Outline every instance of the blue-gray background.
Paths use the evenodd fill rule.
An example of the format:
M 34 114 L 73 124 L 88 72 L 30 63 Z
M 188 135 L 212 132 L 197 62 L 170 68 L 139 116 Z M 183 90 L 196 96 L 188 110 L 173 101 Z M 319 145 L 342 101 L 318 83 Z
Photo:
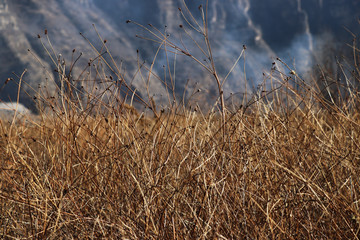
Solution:
M 44 39 L 44 29 L 47 29 L 57 55 L 61 53 L 66 60 L 70 61 L 73 49 L 84 53 L 75 70 L 74 75 L 86 66 L 88 58 L 95 56 L 89 45 L 78 33 L 83 32 L 96 46 L 100 44 L 92 25 L 94 23 L 102 37 L 108 40 L 108 45 L 118 64 L 122 61 L 129 81 L 137 70 L 136 57 L 136 49 L 140 50 L 140 58 L 150 63 L 159 45 L 136 38 L 136 34 L 149 36 L 146 32 L 132 24 L 124 23 L 129 19 L 145 25 L 150 23 L 163 31 L 165 24 L 172 40 L 179 43 L 182 37 L 192 50 L 191 42 L 186 40 L 182 31 L 178 26 L 184 22 L 179 13 L 178 7 L 183 7 L 182 1 L 178 0 L 0 0 L 0 101 L 16 101 L 17 87 L 13 82 L 3 85 L 9 77 L 19 81 L 12 73 L 20 75 L 24 69 L 29 69 L 24 78 L 21 100 L 26 106 L 31 106 L 32 89 L 46 85 L 50 78 L 54 77 L 52 64 L 36 35 L 40 34 Z M 356 35 L 359 31 L 360 0 L 209 0 L 209 31 L 216 63 L 222 77 L 229 70 L 241 51 L 243 44 L 247 44 L 246 61 L 247 80 L 256 85 L 262 81 L 262 73 L 269 71 L 275 58 L 280 57 L 300 73 L 304 75 L 316 64 L 324 64 L 333 61 L 336 54 L 344 54 L 340 51 L 333 53 L 333 49 L 346 49 L 346 43 L 351 43 L 353 37 L 346 29 L 351 31 Z M 189 92 L 196 82 L 208 96 L 216 95 L 212 78 L 192 62 L 178 56 L 176 60 L 176 90 L 181 97 L 185 84 L 190 79 Z M 238 65 L 225 86 L 226 94 L 235 93 L 244 91 L 243 61 Z M 163 84 L 152 81 L 149 91 L 161 100 L 161 96 L 165 96 Z M 185 1 L 196 18 L 200 17 L 198 6 L 205 3 L 200 0 Z M 160 53 L 155 70 L 160 76 L 165 60 L 165 53 Z M 144 91 L 144 83 L 136 77 L 131 84 L 140 93 Z M 31 55 L 26 49 L 31 49 Z

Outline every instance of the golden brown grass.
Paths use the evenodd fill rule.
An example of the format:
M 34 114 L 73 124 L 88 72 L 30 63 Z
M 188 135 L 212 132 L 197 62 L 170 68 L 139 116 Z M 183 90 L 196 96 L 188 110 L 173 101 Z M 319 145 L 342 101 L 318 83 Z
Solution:
M 190 110 L 185 103 L 177 104 L 174 79 L 163 79 L 169 93 L 169 109 L 155 110 L 156 104 L 149 92 L 147 98 L 141 98 L 128 84 L 106 46 L 106 40 L 100 39 L 103 43 L 100 50 L 95 49 L 96 57 L 88 62 L 88 66 L 75 80 L 71 73 L 76 60 L 67 66 L 63 58 L 51 54 L 56 52 L 50 43 L 44 47 L 57 69 L 57 94 L 53 95 L 41 88 L 35 98 L 40 115 L 17 118 L 10 122 L 0 121 L 0 237 L 6 239 L 228 239 L 358 239 L 360 235 L 359 183 L 360 169 L 360 127 L 359 92 L 355 86 L 359 86 L 360 72 L 355 59 L 354 69 L 344 83 L 334 81 L 322 73 L 323 89 L 316 83 L 304 81 L 292 69 L 290 74 L 284 74 L 274 69 L 251 99 L 246 92 L 242 106 L 226 106 L 221 86 L 227 78 L 219 79 L 214 64 L 204 68 L 215 76 L 214 86 L 218 85 L 220 102 L 213 107 L 220 110 L 203 113 L 200 108 Z M 129 106 L 134 100 L 151 110 L 153 115 L 143 113 Z M 164 34 L 154 35 L 159 39 L 164 38 L 160 45 L 169 46 L 181 54 L 181 49 L 170 43 Z M 149 82 L 152 75 L 152 66 L 143 82 Z M 210 44 L 207 38 L 205 49 L 211 54 Z M 108 53 L 109 62 L 103 58 Z M 198 59 L 186 52 L 191 59 Z M 109 70 L 114 77 L 107 75 Z
M 251 106 L 227 114 L 225 140 L 219 125 L 221 117 L 215 113 L 204 114 L 186 111 L 164 114 L 157 118 L 145 117 L 126 107 L 119 110 L 93 116 L 81 111 L 70 111 L 62 115 L 44 115 L 36 121 L 11 125 L 1 121 L 0 222 L 0 233 L 2 238 L 29 238 L 70 239 L 74 238 L 147 239 L 353 239 L 359 238 L 360 222 L 359 200 L 360 152 L 360 121 L 358 109 L 347 113 L 332 105 L 321 108 L 307 101 L 304 107 L 289 107 L 287 112 L 281 101 L 270 104 L 260 99 Z

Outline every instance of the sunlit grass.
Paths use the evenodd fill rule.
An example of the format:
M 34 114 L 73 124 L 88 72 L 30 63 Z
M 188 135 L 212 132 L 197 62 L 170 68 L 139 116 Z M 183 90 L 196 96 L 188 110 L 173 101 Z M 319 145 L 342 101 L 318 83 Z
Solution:
M 174 92 L 170 91 L 168 108 L 156 109 L 156 103 L 149 94 L 148 98 L 140 96 L 128 83 L 106 47 L 106 40 L 100 49 L 95 49 L 96 56 L 76 79 L 71 73 L 74 62 L 68 63 L 60 57 L 52 55 L 52 44 L 43 44 L 57 69 L 57 94 L 40 90 L 35 100 L 39 114 L 35 116 L 23 116 L 0 121 L 0 237 L 7 239 L 47 238 L 52 239 L 102 238 L 113 239 L 358 239 L 360 228 L 359 195 L 360 137 L 359 94 L 357 89 L 359 77 L 356 63 L 349 79 L 354 84 L 332 83 L 331 87 L 320 87 L 318 78 L 305 81 L 292 69 L 288 75 L 273 68 L 256 93 L 245 93 L 244 99 L 237 104 L 227 106 L 219 86 L 219 103 L 206 112 L 200 107 L 190 109 L 184 101 L 176 101 Z M 144 111 L 130 106 L 135 102 L 144 107 Z M 217 75 L 214 84 L 222 80 Z
M 93 238 L 170 239 L 221 238 L 225 239 L 258 238 L 321 238 L 326 237 L 336 239 L 357 238 L 359 229 L 359 174 L 360 154 L 359 145 L 360 123 L 358 110 L 345 113 L 334 107 L 320 108 L 305 102 L 308 107 L 290 109 L 284 112 L 280 102 L 274 102 L 271 106 L 260 100 L 255 104 L 243 110 L 227 114 L 225 140 L 219 127 L 220 116 L 215 113 L 202 114 L 188 111 L 177 113 L 162 114 L 159 118 L 145 117 L 129 108 L 93 115 L 79 111 L 68 111 L 67 115 L 46 115 L 33 122 L 12 124 L 1 123 L 1 218 L 0 223 L 2 237 L 29 238 Z

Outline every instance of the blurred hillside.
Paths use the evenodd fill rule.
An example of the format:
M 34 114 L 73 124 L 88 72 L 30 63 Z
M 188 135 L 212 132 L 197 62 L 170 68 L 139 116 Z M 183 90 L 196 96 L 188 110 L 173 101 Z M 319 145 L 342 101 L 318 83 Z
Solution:
M 96 57 L 88 42 L 80 36 L 79 32 L 83 33 L 95 46 L 100 46 L 97 34 L 91 25 L 94 23 L 102 37 L 107 39 L 112 54 L 117 63 L 123 61 L 128 79 L 132 78 L 137 69 L 136 58 L 136 49 L 140 50 L 141 59 L 151 62 L 158 45 L 135 37 L 136 34 L 143 35 L 148 34 L 141 29 L 125 22 L 128 18 L 144 25 L 149 23 L 163 31 L 165 29 L 178 44 L 183 37 L 178 26 L 184 22 L 177 9 L 183 5 L 181 0 L 104 0 L 0 0 L 0 29 L 1 57 L 0 82 L 1 86 L 0 97 L 2 101 L 16 101 L 18 80 L 12 73 L 20 76 L 24 69 L 28 70 L 24 77 L 23 89 L 20 100 L 29 108 L 33 104 L 27 99 L 32 98 L 33 91 L 46 85 L 48 91 L 53 91 L 51 78 L 57 79 L 53 72 L 54 67 L 37 36 L 39 34 L 43 37 L 46 29 L 56 52 L 70 63 L 74 48 L 77 54 L 84 53 L 73 70 L 75 76 L 83 70 L 90 58 Z M 328 58 L 332 59 L 333 55 L 323 51 L 324 46 L 328 49 L 334 49 L 351 41 L 353 36 L 345 30 L 359 31 L 358 19 L 360 11 L 360 2 L 355 0 L 294 0 L 290 1 L 280 0 L 271 1 L 261 0 L 211 0 L 209 7 L 209 23 L 211 42 L 213 47 L 215 60 L 220 74 L 226 73 L 240 53 L 244 44 L 247 46 L 246 60 L 247 80 L 256 84 L 262 80 L 262 73 L 269 70 L 274 59 L 279 56 L 290 64 L 294 63 L 298 71 L 304 74 L 316 63 L 320 63 Z M 188 78 L 193 85 L 196 81 L 202 86 L 210 86 L 205 92 L 212 93 L 211 77 L 182 57 L 177 59 L 177 91 L 181 94 Z M 225 87 L 226 94 L 233 92 L 241 92 L 244 84 L 243 64 L 241 64 L 234 70 Z M 157 96 L 165 95 L 165 91 L 160 82 L 152 82 L 149 90 Z M 203 1 L 186 1 L 194 16 L 200 19 L 198 7 Z M 161 72 L 166 61 L 165 53 L 160 53 L 154 71 Z M 145 89 L 139 78 L 134 78 L 132 85 L 141 93 Z M 4 85 L 8 78 L 15 79 Z

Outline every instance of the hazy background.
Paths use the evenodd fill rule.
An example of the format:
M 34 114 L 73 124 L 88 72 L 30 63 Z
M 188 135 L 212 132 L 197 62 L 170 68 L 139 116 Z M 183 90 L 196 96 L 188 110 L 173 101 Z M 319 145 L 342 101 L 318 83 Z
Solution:
M 0 0 L 0 100 L 5 102 L 16 100 L 18 78 L 13 73 L 20 75 L 26 67 L 28 71 L 25 75 L 21 100 L 26 106 L 31 107 L 32 89 L 43 89 L 52 90 L 50 79 L 55 76 L 53 71 L 55 67 L 51 62 L 37 36 L 39 33 L 45 41 L 44 30 L 46 29 L 57 54 L 61 54 L 70 63 L 72 55 L 72 50 L 76 49 L 75 55 L 84 52 L 74 71 L 74 77 L 85 68 L 89 58 L 96 56 L 87 41 L 78 34 L 82 32 L 96 47 L 101 45 L 92 26 L 93 22 L 102 36 L 106 40 L 112 54 L 118 63 L 123 62 L 127 78 L 138 92 L 144 94 L 144 85 L 140 78 L 134 75 L 137 69 L 137 48 L 142 61 L 151 62 L 159 44 L 139 39 L 135 35 L 150 36 L 145 31 L 133 24 L 124 23 L 129 19 L 145 25 L 151 23 L 162 31 L 166 31 L 174 42 L 181 44 L 180 39 L 192 50 L 193 46 L 178 25 L 183 24 L 189 29 L 179 14 L 178 7 L 183 7 L 182 1 L 178 0 Z M 351 43 L 353 37 L 346 29 L 350 30 L 356 35 L 359 31 L 360 0 L 209 0 L 209 30 L 216 64 L 222 77 L 226 74 L 242 50 L 244 43 L 247 47 L 246 56 L 246 77 L 250 87 L 256 88 L 256 84 L 262 81 L 264 72 L 269 72 L 276 57 L 280 57 L 304 77 L 317 64 L 333 64 L 336 55 L 346 54 L 346 43 Z M 215 100 L 216 89 L 212 78 L 198 66 L 183 56 L 176 57 L 176 91 L 180 97 L 184 91 L 185 83 L 189 80 L 188 94 L 195 88 L 202 88 L 205 100 L 210 102 Z M 230 77 L 225 87 L 225 95 L 244 92 L 244 62 L 240 61 L 238 66 Z M 165 89 L 161 83 L 152 79 L 150 86 L 150 91 L 159 103 L 164 103 L 166 98 Z M 199 0 L 185 1 L 196 18 L 200 20 L 199 5 L 206 2 Z M 161 52 L 155 66 L 155 72 L 162 76 L 163 66 L 166 62 L 165 53 Z M 5 85 L 7 78 L 15 79 Z M 172 67 L 174 58 L 170 56 Z

